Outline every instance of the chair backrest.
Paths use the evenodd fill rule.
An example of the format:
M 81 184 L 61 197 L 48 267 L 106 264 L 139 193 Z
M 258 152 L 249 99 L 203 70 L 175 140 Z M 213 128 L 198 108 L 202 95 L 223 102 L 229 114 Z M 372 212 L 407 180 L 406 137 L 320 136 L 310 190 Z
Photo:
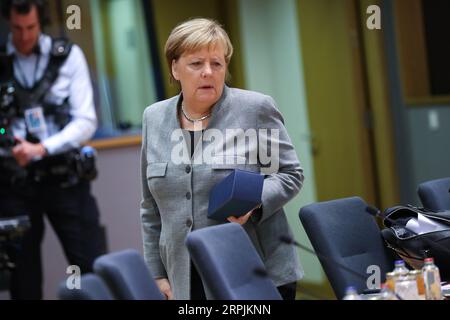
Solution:
M 58 290 L 58 297 L 62 300 L 113 300 L 113 296 L 111 292 L 107 286 L 102 279 L 97 274 L 88 273 L 80 277 L 80 288 L 69 289 L 65 280 L 60 283 Z
M 129 249 L 121 251 L 106 254 L 97 258 L 94 263 L 94 271 L 103 278 L 111 290 L 115 298 L 121 300 L 162 300 L 163 297 L 154 280 L 142 256 L 136 250 Z
M 271 279 L 265 273 L 265 267 L 245 230 L 238 223 L 228 223 L 204 228 L 191 232 L 187 237 L 186 244 L 192 259 L 201 277 L 203 282 L 211 294 L 213 299 L 228 300 L 280 300 L 281 296 Z
M 367 267 L 372 266 L 379 266 L 381 281 L 385 281 L 385 274 L 393 269 L 393 256 L 384 243 L 380 230 L 373 217 L 366 212 L 367 205 L 360 197 L 352 197 L 343 199 L 317 203 L 305 206 L 300 211 L 299 216 L 315 252 L 330 259 L 324 259 L 319 256 L 319 260 L 338 299 L 342 298 L 345 294 L 345 289 L 349 286 L 355 286 L 359 293 L 367 288 L 367 280 L 374 271 Z M 337 265 L 334 261 L 362 275 L 358 276 Z
M 450 210 L 450 177 L 446 178 L 438 179 L 425 182 L 420 184 L 418 188 L 418 194 L 423 206 L 428 209 L 435 211 L 441 211 Z

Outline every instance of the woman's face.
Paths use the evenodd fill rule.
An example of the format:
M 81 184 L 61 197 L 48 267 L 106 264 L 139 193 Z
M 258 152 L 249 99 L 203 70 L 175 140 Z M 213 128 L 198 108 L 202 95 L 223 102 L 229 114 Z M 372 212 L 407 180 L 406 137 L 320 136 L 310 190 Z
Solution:
M 224 86 L 227 67 L 223 45 L 219 43 L 213 46 L 203 48 L 197 51 L 183 53 L 177 61 L 172 61 L 172 73 L 175 79 L 180 81 L 184 99 L 188 105 L 203 107 L 210 107 L 218 101 L 222 94 Z

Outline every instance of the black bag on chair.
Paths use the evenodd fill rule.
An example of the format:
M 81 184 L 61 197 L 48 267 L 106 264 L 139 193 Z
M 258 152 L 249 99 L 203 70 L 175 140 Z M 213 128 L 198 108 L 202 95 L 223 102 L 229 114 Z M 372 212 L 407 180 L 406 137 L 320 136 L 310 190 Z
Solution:
M 442 281 L 450 281 L 450 211 L 435 212 L 424 209 L 411 206 L 397 206 L 389 208 L 384 211 L 383 223 L 386 228 L 381 231 L 382 235 L 388 246 L 406 261 L 409 265 L 415 269 L 420 269 L 423 265 L 423 260 L 428 257 L 433 257 L 436 265 L 439 267 Z M 439 230 L 420 233 L 414 232 L 411 228 L 406 227 L 406 223 L 411 219 L 418 219 L 418 213 L 432 221 L 440 224 Z

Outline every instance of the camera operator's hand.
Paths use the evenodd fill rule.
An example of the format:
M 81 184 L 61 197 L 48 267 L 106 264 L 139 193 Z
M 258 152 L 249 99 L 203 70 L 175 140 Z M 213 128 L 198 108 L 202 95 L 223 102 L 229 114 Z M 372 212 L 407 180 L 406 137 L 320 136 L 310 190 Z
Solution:
M 21 138 L 17 138 L 18 144 L 12 149 L 12 153 L 17 162 L 20 166 L 25 167 L 33 158 L 38 157 L 42 157 L 46 155 L 46 150 L 44 146 L 40 143 L 36 144 L 31 143 Z

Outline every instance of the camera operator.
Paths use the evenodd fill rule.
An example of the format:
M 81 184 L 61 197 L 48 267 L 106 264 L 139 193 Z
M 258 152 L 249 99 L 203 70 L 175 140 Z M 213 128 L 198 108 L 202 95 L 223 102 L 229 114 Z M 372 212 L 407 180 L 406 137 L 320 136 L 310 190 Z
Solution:
M 11 279 L 10 290 L 12 299 L 42 299 L 41 242 L 43 238 L 45 213 L 60 241 L 69 264 L 78 265 L 83 273 L 91 271 L 93 260 L 103 252 L 104 247 L 97 205 L 90 191 L 90 182 L 76 172 L 77 149 L 94 134 L 97 122 L 93 100 L 93 92 L 85 58 L 80 48 L 64 39 L 53 39 L 40 31 L 46 20 L 46 3 L 42 0 L 2 0 L 2 14 L 9 24 L 10 32 L 4 51 L 11 61 L 13 89 L 5 89 L 3 98 L 14 97 L 14 104 L 3 103 L 1 117 L 8 118 L 5 114 L 14 114 L 4 121 L 8 127 L 2 130 L 5 136 L 9 133 L 13 138 L 12 143 L 0 145 L 0 215 L 11 216 L 27 213 L 30 217 L 31 227 L 24 235 L 17 249 L 10 253 L 15 266 Z

